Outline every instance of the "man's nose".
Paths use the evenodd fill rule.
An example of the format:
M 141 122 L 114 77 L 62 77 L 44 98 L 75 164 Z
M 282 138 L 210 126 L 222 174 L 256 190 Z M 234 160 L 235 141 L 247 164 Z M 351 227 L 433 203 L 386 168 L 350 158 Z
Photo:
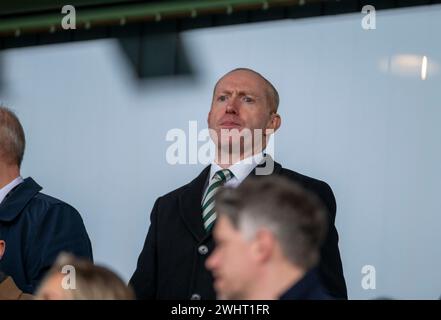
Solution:
M 228 102 L 226 108 L 226 112 L 228 113 L 232 113 L 237 114 L 238 112 L 239 105 L 239 101 L 237 97 L 232 97 Z
M 213 251 L 212 253 L 207 259 L 205 263 L 207 269 L 209 270 L 213 270 L 216 264 L 216 255 L 217 255 L 216 251 Z

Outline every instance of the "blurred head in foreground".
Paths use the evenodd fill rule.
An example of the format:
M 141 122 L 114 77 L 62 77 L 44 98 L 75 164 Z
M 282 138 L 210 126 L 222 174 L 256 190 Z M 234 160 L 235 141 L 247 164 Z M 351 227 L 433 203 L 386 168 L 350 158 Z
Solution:
M 68 254 L 62 253 L 58 258 L 46 276 L 36 294 L 37 299 L 50 300 L 127 300 L 134 299 L 134 295 L 132 289 L 127 286 L 115 273 L 104 267 L 93 265 L 90 261 L 76 258 Z
M 213 233 L 216 244 L 216 248 L 206 262 L 207 268 L 212 271 L 215 281 L 215 288 L 219 299 L 277 299 L 289 292 L 289 296 L 301 299 L 320 299 L 325 297 L 318 279 L 309 272 L 319 261 L 319 250 L 326 232 L 326 211 L 317 197 L 284 178 L 270 177 L 249 178 L 236 189 L 224 188 L 219 191 L 215 200 L 218 219 Z M 302 280 L 302 285 L 295 286 Z

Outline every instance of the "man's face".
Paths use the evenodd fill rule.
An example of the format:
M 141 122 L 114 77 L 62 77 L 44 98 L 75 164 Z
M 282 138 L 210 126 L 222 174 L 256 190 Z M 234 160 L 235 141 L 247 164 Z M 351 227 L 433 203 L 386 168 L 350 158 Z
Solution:
M 5 242 L 4 240 L 0 240 L 0 261 L 3 256 L 5 251 Z
M 227 74 L 219 81 L 215 89 L 212 102 L 211 109 L 208 116 L 208 122 L 209 128 L 215 131 L 219 139 L 221 136 L 221 130 L 231 130 L 236 129 L 240 132 L 246 128 L 250 129 L 254 135 L 254 129 L 261 129 L 264 134 L 266 129 L 277 129 L 278 125 L 274 121 L 274 117 L 279 118 L 272 111 L 268 97 L 268 88 L 264 80 L 257 75 L 251 72 L 243 70 L 238 70 Z M 226 142 L 231 143 L 231 141 Z
M 240 232 L 231 223 L 229 219 L 224 216 L 220 216 L 213 231 L 213 235 L 216 242 L 216 247 L 214 251 L 206 261 L 206 266 L 212 273 L 215 279 L 214 286 L 219 299 L 245 299 L 250 288 L 250 285 L 255 282 L 258 269 L 257 265 L 253 252 L 254 248 L 252 242 L 247 241 Z

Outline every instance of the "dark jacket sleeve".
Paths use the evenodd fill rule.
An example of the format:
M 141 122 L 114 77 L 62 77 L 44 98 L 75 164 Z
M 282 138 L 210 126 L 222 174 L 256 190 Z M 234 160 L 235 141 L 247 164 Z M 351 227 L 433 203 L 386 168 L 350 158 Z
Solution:
M 27 266 L 29 282 L 32 287 L 32 292 L 35 290 L 47 271 L 52 265 L 61 252 L 65 252 L 70 253 L 78 257 L 85 258 L 93 261 L 92 249 L 90 240 L 81 217 L 79 213 L 72 207 L 64 203 L 58 203 L 50 206 L 40 221 L 38 221 L 34 230 L 30 230 L 33 232 L 32 240 L 27 252 L 28 258 L 26 262 Z
M 157 294 L 157 260 L 158 262 L 157 253 L 157 219 L 159 203 L 160 198 L 158 198 L 153 207 L 150 217 L 150 225 L 143 248 L 138 259 L 137 267 L 129 282 L 135 293 L 137 299 L 155 299 Z
M 338 246 L 339 237 L 335 226 L 336 210 L 336 203 L 334 195 L 331 188 L 325 182 L 321 182 L 319 195 L 327 208 L 329 212 L 328 219 L 328 233 L 321 250 L 321 258 L 319 266 L 319 271 L 324 287 L 328 290 L 330 295 L 336 298 L 347 299 L 347 291 L 345 282 L 340 254 Z

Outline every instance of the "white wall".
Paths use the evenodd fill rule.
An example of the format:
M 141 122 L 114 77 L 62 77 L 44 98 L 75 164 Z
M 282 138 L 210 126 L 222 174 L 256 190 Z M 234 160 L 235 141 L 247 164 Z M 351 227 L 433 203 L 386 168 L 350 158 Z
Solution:
M 16 110 L 26 130 L 28 143 L 23 170 L 25 176 L 31 175 L 45 187 L 45 192 L 70 202 L 82 213 L 93 244 L 96 261 L 110 266 L 128 280 L 134 270 L 148 227 L 150 210 L 157 197 L 188 182 L 202 169 L 201 165 L 170 166 L 165 160 L 165 152 L 170 143 L 165 140 L 166 132 L 174 127 L 188 130 L 188 120 L 197 120 L 199 128 L 204 128 L 213 86 L 217 78 L 230 69 L 241 66 L 254 68 L 269 78 L 280 91 L 283 124 L 275 139 L 276 159 L 290 169 L 325 180 L 333 187 L 338 202 L 337 225 L 341 237 L 340 246 L 350 298 L 361 299 L 378 297 L 434 299 L 441 295 L 441 222 L 439 194 L 441 187 L 441 107 L 439 98 L 441 50 L 438 32 L 441 28 L 441 6 L 432 6 L 378 12 L 376 30 L 366 31 L 360 27 L 361 14 L 354 14 L 223 27 L 185 32 L 183 36 L 197 64 L 199 75 L 198 80 L 149 81 L 139 86 L 115 41 L 107 40 L 10 50 L 2 54 L 4 86 L 0 100 Z M 376 267 L 376 290 L 363 290 L 361 286 L 361 267 L 367 263 Z M 412 57 L 400 59 L 401 54 L 429 57 L 428 80 L 420 80 L 419 65 L 412 67 Z

